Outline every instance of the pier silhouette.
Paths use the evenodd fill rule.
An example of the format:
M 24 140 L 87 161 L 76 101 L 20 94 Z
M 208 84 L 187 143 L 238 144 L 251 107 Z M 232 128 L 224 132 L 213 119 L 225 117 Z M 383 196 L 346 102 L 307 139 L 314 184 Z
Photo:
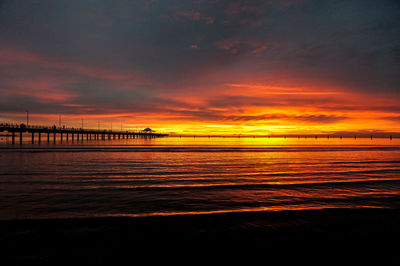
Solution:
M 11 141 L 14 145 L 17 137 L 21 145 L 23 142 L 23 133 L 31 133 L 31 144 L 35 143 L 35 135 L 37 135 L 37 140 L 39 144 L 42 142 L 42 135 L 44 135 L 48 144 L 51 140 L 55 143 L 58 136 L 61 142 L 66 141 L 85 140 L 105 140 L 118 139 L 153 138 L 164 137 L 169 135 L 147 130 L 135 132 L 131 131 L 96 130 L 92 129 L 74 128 L 58 127 L 54 126 L 50 127 L 44 126 L 37 126 L 21 124 L 20 125 L 14 124 L 0 124 L 0 132 L 8 132 L 11 136 Z

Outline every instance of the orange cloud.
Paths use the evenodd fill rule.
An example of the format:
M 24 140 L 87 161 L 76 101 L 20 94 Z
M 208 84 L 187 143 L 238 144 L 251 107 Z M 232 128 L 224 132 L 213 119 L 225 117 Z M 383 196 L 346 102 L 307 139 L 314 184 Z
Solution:
M 27 96 L 35 98 L 41 102 L 63 102 L 71 100 L 77 97 L 79 95 L 61 88 L 65 85 L 72 82 L 71 80 L 62 80 L 50 77 L 45 77 L 43 76 L 38 78 L 27 80 L 15 81 L 9 84 L 13 88 L 10 90 L 6 90 L 5 93 L 9 95 L 20 95 Z
M 55 69 L 69 72 L 75 74 L 97 78 L 114 81 L 118 81 L 141 82 L 148 81 L 148 79 L 144 74 L 140 74 L 137 72 L 118 69 L 108 68 L 102 66 L 64 61 L 60 61 L 37 54 L 31 53 L 17 49 L 12 49 L 5 47 L 0 47 L 0 64 L 10 65 L 17 64 L 35 65 L 35 67 L 47 69 Z

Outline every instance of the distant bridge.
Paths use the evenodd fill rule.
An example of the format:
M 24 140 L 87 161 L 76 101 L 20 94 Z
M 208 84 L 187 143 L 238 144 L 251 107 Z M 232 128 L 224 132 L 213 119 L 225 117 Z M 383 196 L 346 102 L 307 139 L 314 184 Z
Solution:
M 126 139 L 145 138 L 143 139 L 162 137 L 168 136 L 168 134 L 164 134 L 145 131 L 141 132 L 125 131 L 100 130 L 77 128 L 56 127 L 56 126 L 51 127 L 43 126 L 27 126 L 23 124 L 18 125 L 16 124 L 0 124 L 0 132 L 8 131 L 11 136 L 11 140 L 12 144 L 15 144 L 15 139 L 18 138 L 21 145 L 23 141 L 23 133 L 27 132 L 31 134 L 31 144 L 35 143 L 35 135 L 37 135 L 37 142 L 42 143 L 42 134 L 46 138 L 47 134 L 47 144 L 51 141 L 55 143 L 58 135 L 61 142 L 65 141 L 86 140 Z

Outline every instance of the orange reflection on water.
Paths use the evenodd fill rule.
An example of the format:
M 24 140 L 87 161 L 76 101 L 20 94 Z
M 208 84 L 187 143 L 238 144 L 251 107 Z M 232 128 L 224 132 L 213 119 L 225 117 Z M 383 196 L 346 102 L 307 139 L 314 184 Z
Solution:
M 0 162 L 0 174 L 2 178 L 2 198 L 0 215 L 11 218 L 15 214 L 36 217 L 76 217 L 84 215 L 97 216 L 134 216 L 223 213 L 236 212 L 294 210 L 332 208 L 388 208 L 399 204 L 400 192 L 400 144 L 398 139 L 347 139 L 332 138 L 328 139 L 268 138 L 169 138 L 146 140 L 116 140 L 92 142 L 67 143 L 51 145 L 26 145 L 14 147 L 2 146 L 5 155 Z

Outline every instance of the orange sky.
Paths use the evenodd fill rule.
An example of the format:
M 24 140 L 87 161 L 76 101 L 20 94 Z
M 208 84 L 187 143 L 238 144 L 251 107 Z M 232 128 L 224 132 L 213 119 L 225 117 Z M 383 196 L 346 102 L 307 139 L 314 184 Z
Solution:
M 180 94 L 160 94 L 160 97 L 181 103 L 175 106 L 163 106 L 166 110 L 161 113 L 149 110 L 139 113 L 126 112 L 116 109 L 106 113 L 98 114 L 84 114 L 86 107 L 90 113 L 90 106 L 78 105 L 63 103 L 65 99 L 77 97 L 59 93 L 54 95 L 50 94 L 39 96 L 41 101 L 46 102 L 50 101 L 60 102 L 63 106 L 83 110 L 82 114 L 54 114 L 30 112 L 30 124 L 58 125 L 60 116 L 62 125 L 73 127 L 81 127 L 83 121 L 85 128 L 92 128 L 117 129 L 132 130 L 141 129 L 149 126 L 159 131 L 172 134 L 221 135 L 241 134 L 246 135 L 317 134 L 333 134 L 337 132 L 369 132 L 373 133 L 400 132 L 400 127 L 398 121 L 398 115 L 395 111 L 385 110 L 385 106 L 395 106 L 398 101 L 374 95 L 359 94 L 338 89 L 317 89 L 270 86 L 259 84 L 236 84 L 222 84 L 215 92 L 208 87 Z M 23 112 L 6 114 L 20 122 L 24 122 L 27 115 Z M 263 103 L 273 103 L 273 106 L 266 105 Z

